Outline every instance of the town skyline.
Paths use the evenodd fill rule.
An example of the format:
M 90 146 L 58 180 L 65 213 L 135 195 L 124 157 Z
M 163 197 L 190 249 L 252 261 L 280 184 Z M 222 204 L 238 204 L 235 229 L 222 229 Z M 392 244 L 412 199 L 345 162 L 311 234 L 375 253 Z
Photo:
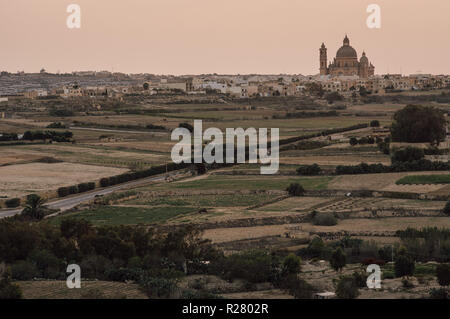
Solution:
M 445 16 L 450 9 L 450 4 L 439 0 L 432 0 L 426 3 L 416 0 L 393 3 L 386 0 L 377 1 L 381 8 L 382 25 L 380 29 L 369 29 L 366 25 L 368 1 L 348 0 L 344 11 L 336 1 L 325 0 L 325 4 L 284 1 L 274 5 L 273 1 L 247 1 L 243 3 L 233 0 L 223 3 L 211 3 L 201 0 L 188 4 L 178 0 L 166 2 L 157 0 L 146 3 L 134 0 L 123 3 L 107 3 L 108 10 L 104 10 L 106 3 L 102 0 L 93 3 L 85 0 L 76 1 L 82 9 L 81 29 L 69 30 L 65 24 L 67 17 L 66 8 L 71 1 L 44 0 L 37 3 L 25 0 L 18 0 L 13 3 L 3 4 L 0 14 L 0 30 L 4 45 L 0 51 L 0 70 L 14 73 L 18 71 L 37 72 L 43 67 L 50 73 L 64 73 L 83 70 L 119 72 L 130 74 L 140 73 L 174 75 L 229 74 L 291 74 L 314 75 L 319 73 L 317 50 L 322 42 L 326 42 L 329 52 L 335 53 L 340 46 L 343 36 L 347 33 L 358 52 L 370 52 L 370 58 L 377 66 L 376 74 L 450 74 L 450 64 L 447 58 L 450 54 L 450 44 L 444 40 L 450 27 L 450 20 Z

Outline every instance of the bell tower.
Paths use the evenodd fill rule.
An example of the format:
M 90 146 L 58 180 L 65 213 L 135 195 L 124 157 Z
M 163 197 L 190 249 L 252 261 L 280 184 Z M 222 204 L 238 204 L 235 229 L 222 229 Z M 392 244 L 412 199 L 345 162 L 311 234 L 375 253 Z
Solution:
M 323 42 L 322 45 L 320 49 L 319 48 L 320 54 L 320 75 L 327 75 L 328 72 L 327 67 L 327 49 L 324 44 Z

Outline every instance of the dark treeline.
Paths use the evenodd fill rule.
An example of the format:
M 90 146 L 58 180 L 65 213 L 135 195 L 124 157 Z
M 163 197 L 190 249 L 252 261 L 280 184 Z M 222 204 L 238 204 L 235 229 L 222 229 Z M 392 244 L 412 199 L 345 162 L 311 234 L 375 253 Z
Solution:
M 450 163 L 446 162 L 433 162 L 425 159 L 421 159 L 421 160 L 405 162 L 397 162 L 392 165 L 388 166 L 379 163 L 377 164 L 371 164 L 363 163 L 353 166 L 347 166 L 341 165 L 337 166 L 335 171 L 336 175 L 361 174 L 387 173 L 396 172 L 421 171 L 443 171 L 450 170 Z
M 294 137 L 283 139 L 279 141 L 279 145 L 283 145 L 288 144 L 299 141 L 327 135 L 345 132 L 359 129 L 366 128 L 369 126 L 367 123 L 360 123 L 362 124 L 358 124 L 351 126 L 342 128 L 338 128 L 325 130 L 321 132 L 304 135 L 296 137 Z

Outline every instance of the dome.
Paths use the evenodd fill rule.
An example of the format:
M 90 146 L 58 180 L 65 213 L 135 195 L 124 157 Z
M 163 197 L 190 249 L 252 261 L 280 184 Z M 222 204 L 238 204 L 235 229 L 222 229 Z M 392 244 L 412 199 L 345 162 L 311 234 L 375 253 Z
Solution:
M 366 56 L 365 52 L 364 51 L 360 60 L 361 63 L 365 63 L 368 64 L 369 62 L 367 57 Z
M 357 58 L 357 53 L 355 49 L 349 45 L 343 45 L 337 52 L 336 58 Z

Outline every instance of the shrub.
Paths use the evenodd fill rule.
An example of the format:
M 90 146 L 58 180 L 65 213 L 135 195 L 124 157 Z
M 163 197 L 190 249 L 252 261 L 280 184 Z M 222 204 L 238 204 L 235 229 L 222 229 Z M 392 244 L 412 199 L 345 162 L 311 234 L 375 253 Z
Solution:
M 321 173 L 321 169 L 319 165 L 315 163 L 316 164 L 301 166 L 297 169 L 297 174 L 302 175 L 309 176 L 318 175 Z
M 430 298 L 433 299 L 447 299 L 449 298 L 447 290 L 444 288 L 432 288 L 430 291 Z
M 210 267 L 212 272 L 222 276 L 226 279 L 233 279 L 237 278 L 245 280 L 251 283 L 258 283 L 270 281 L 274 275 L 272 266 L 274 261 L 271 255 L 266 252 L 260 251 L 250 251 L 237 254 L 235 254 L 216 260 Z
M 100 181 L 100 186 L 102 187 L 106 187 L 110 186 L 109 179 L 110 178 L 102 178 Z
M 68 194 L 70 195 L 79 193 L 78 192 L 78 187 L 76 186 L 69 186 L 68 189 Z
M 402 280 L 402 287 L 406 289 L 410 289 L 414 288 L 414 286 L 412 282 L 405 278 L 403 279 Z
M 355 271 L 352 275 L 353 278 L 358 288 L 363 288 L 367 286 L 367 278 L 365 274 L 363 272 L 359 271 Z
M 12 265 L 11 268 L 12 278 L 15 280 L 20 280 L 24 281 L 26 280 L 30 280 L 38 276 L 39 276 L 39 272 L 35 264 L 32 263 L 28 261 L 21 260 Z
M 15 208 L 20 206 L 20 202 L 21 202 L 19 198 L 11 198 L 13 199 L 9 199 L 5 201 L 5 205 L 9 208 Z
M 417 161 L 423 159 L 424 159 L 424 153 L 423 149 L 412 147 L 409 146 L 405 148 L 395 149 L 391 158 L 391 160 L 393 164 L 397 163 L 408 162 Z
M 410 257 L 405 255 L 401 255 L 397 257 L 397 258 L 394 265 L 394 269 L 396 277 L 411 276 L 412 276 L 414 272 L 415 264 L 414 260 Z
M 10 274 L 10 269 L 5 270 L 1 275 L 0 282 L 0 300 L 9 299 L 21 299 L 22 297 L 22 293 L 20 287 L 17 285 L 12 283 L 11 272 Z
M 346 264 L 346 256 L 341 247 L 338 247 L 332 254 L 330 260 L 330 264 L 332 268 L 336 271 L 341 271 L 342 269 Z
M 446 216 L 450 216 L 450 201 L 447 201 L 447 202 L 443 210 L 443 212 Z
M 450 283 L 450 264 L 446 263 L 448 264 L 439 264 L 436 268 L 436 274 L 439 285 L 444 286 L 448 286 Z
M 286 190 L 289 194 L 291 196 L 301 196 L 303 195 L 305 191 L 303 187 L 298 183 L 292 183 Z
M 338 298 L 343 299 L 353 299 L 357 298 L 359 294 L 358 285 L 353 276 L 344 276 L 339 279 L 336 289 L 336 294 Z
M 338 221 L 336 217 L 331 213 L 319 213 L 321 214 L 316 214 L 313 219 L 313 223 L 314 225 L 327 226 L 332 226 L 337 225 Z
M 177 288 L 177 284 L 176 280 L 172 279 L 158 278 L 148 277 L 141 280 L 139 284 L 150 299 L 168 299 L 174 297 L 174 292 L 175 294 Z
M 283 264 L 283 274 L 286 275 L 296 274 L 300 272 L 301 268 L 301 258 L 293 254 L 290 254 L 284 259 Z
M 89 185 L 86 183 L 81 183 L 77 185 L 78 191 L 80 193 L 85 192 L 89 190 Z
M 311 285 L 304 280 L 297 277 L 297 275 L 291 275 L 286 277 L 281 281 L 280 288 L 288 291 L 288 293 L 292 295 L 296 299 L 312 299 L 314 294 L 315 290 Z
M 69 195 L 69 189 L 66 187 L 60 187 L 59 189 L 58 187 L 57 193 L 58 191 L 58 196 L 61 197 L 65 197 Z
M 372 120 L 370 123 L 370 127 L 378 127 L 380 126 L 380 122 L 377 120 Z

